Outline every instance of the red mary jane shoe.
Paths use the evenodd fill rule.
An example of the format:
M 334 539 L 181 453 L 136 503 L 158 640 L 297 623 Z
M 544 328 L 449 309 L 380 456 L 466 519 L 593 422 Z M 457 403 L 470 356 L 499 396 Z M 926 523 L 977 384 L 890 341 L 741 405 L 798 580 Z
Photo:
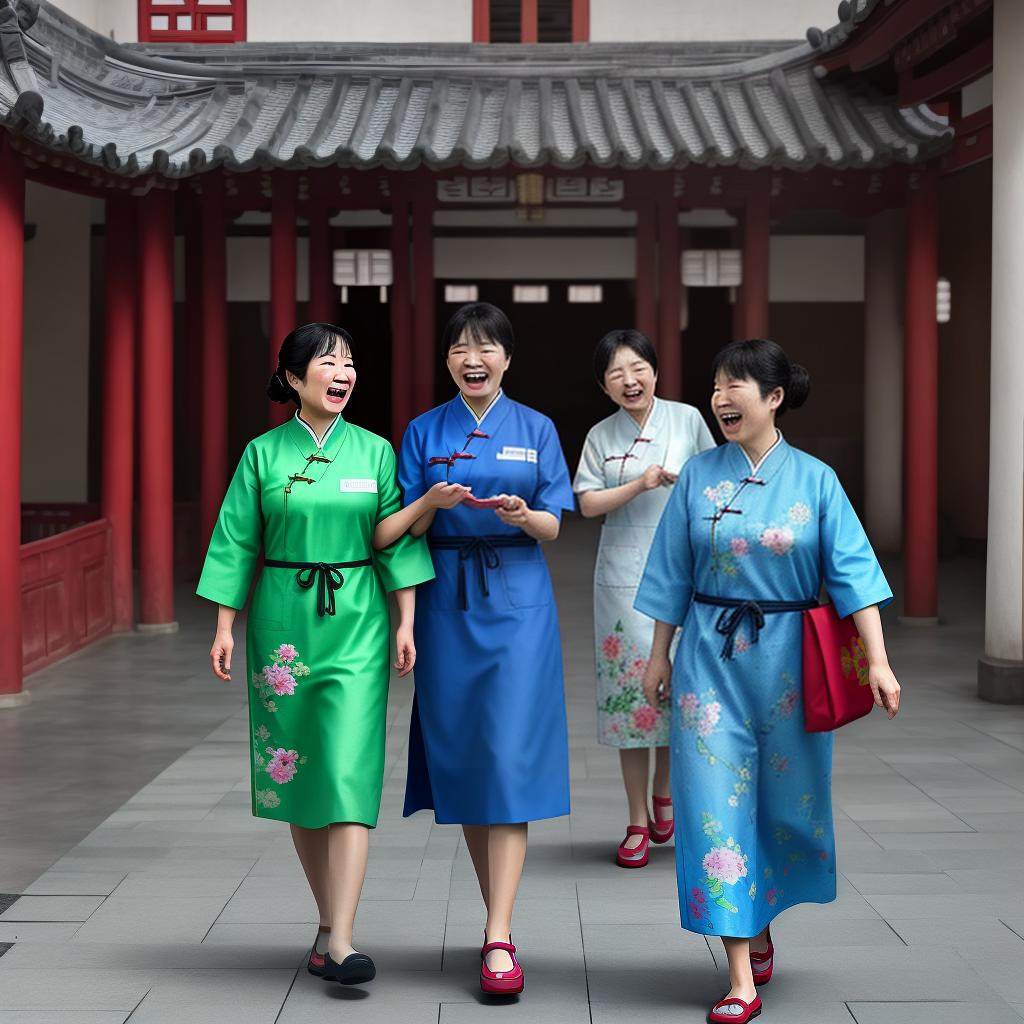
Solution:
M 330 926 L 319 926 L 317 936 L 308 958 L 307 967 L 308 972 L 317 977 L 324 977 L 325 955 L 316 951 L 316 943 L 319 939 L 320 934 L 325 934 L 331 931 Z
M 769 929 L 767 933 L 767 949 L 762 952 L 750 951 L 750 958 L 754 981 L 755 985 L 762 985 L 770 981 L 773 971 L 773 965 L 774 949 Z
M 652 795 L 654 817 L 649 821 L 650 841 L 656 844 L 663 844 L 670 840 L 674 834 L 675 824 L 674 818 L 661 820 L 658 813 L 659 808 L 672 808 L 672 798 Z
M 744 1024 L 760 1014 L 762 1009 L 762 1003 L 760 997 L 755 995 L 754 999 L 748 1003 L 737 997 L 724 997 L 717 1002 L 708 1014 L 706 1019 L 711 1024 Z M 722 1013 L 718 1012 L 721 1007 L 732 1005 L 740 1006 L 743 1012 L 736 1014 Z
M 524 974 L 516 958 L 516 948 L 512 943 L 496 942 L 486 943 L 481 952 L 480 988 L 484 993 L 498 995 L 512 995 L 521 993 L 524 989 Z M 503 950 L 509 953 L 513 965 L 512 970 L 493 972 L 489 969 L 486 962 L 486 957 L 492 950 Z
M 647 827 L 630 825 L 626 829 L 626 835 L 622 843 L 617 850 L 616 861 L 620 867 L 629 868 L 639 868 L 645 866 L 648 862 L 650 835 L 650 831 Z M 625 842 L 633 835 L 638 835 L 642 837 L 640 844 L 634 848 L 625 847 Z

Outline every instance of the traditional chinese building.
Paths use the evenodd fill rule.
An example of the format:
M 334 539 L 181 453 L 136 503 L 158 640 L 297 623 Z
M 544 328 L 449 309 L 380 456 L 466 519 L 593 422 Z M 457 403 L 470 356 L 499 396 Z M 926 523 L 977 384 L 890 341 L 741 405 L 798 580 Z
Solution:
M 239 0 L 73 0 L 77 20 L 44 0 L 0 0 L 0 215 L 2 362 L 24 386 L 3 407 L 7 488 L 0 500 L 0 618 L 17 642 L 0 645 L 0 693 L 20 694 L 23 675 L 112 630 L 174 630 L 173 582 L 194 572 L 231 468 L 245 442 L 281 414 L 261 396 L 281 338 L 300 320 L 340 321 L 355 334 L 360 377 L 352 417 L 398 441 L 407 420 L 449 394 L 435 339 L 454 304 L 476 296 L 508 307 L 520 339 L 509 384 L 516 396 L 554 416 L 571 464 L 587 427 L 606 411 L 588 371 L 593 343 L 611 327 L 637 325 L 658 343 L 662 394 L 706 407 L 710 354 L 733 336 L 772 335 L 812 371 L 817 400 L 792 423 L 791 440 L 835 464 L 882 550 L 905 550 L 904 618 L 930 624 L 939 616 L 938 552 L 989 546 L 990 635 L 980 677 L 984 696 L 1024 700 L 1021 597 L 1021 415 L 1019 346 L 1009 278 L 994 277 L 990 394 L 988 251 L 1003 245 L 1012 264 L 1015 197 L 994 163 L 1001 210 L 992 235 L 993 38 L 992 0 L 865 0 L 840 5 L 838 26 L 785 43 L 816 2 L 723 5 L 703 37 L 678 5 L 600 0 L 383 3 L 344 20 L 310 2 L 308 23 L 285 5 Z M 1009 0 L 996 0 L 1008 40 L 1024 41 L 1024 27 Z M 988 445 L 989 412 L 1001 444 Z M 346 42 L 301 43 L 302 34 Z

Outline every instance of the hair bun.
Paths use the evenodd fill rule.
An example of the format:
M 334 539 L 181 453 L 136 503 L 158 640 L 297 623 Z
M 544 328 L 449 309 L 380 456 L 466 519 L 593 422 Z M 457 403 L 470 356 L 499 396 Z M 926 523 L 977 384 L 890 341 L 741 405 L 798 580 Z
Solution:
M 785 402 L 787 408 L 796 409 L 802 406 L 806 401 L 810 392 L 810 377 L 808 372 L 801 364 L 792 363 L 790 369 L 790 380 L 789 385 L 786 389 Z
M 268 396 L 272 401 L 283 404 L 293 400 L 294 392 L 285 382 L 280 371 L 275 371 L 270 378 L 266 390 Z

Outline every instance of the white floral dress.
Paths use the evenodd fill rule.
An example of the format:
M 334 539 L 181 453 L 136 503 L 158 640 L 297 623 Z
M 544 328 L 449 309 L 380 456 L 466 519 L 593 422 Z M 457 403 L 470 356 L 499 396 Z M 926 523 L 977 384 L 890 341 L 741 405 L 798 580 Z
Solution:
M 665 746 L 669 741 L 670 716 L 650 707 L 643 698 L 641 683 L 653 636 L 653 621 L 632 607 L 653 536 L 672 489 L 663 487 L 643 493 L 605 517 L 597 558 L 594 585 L 594 618 L 599 742 L 619 748 Z M 659 465 L 676 474 L 690 457 L 715 445 L 713 438 L 699 410 L 686 404 L 655 399 L 643 428 L 622 408 L 593 427 L 587 436 L 573 485 L 576 494 L 612 488 L 639 478 L 650 465 Z

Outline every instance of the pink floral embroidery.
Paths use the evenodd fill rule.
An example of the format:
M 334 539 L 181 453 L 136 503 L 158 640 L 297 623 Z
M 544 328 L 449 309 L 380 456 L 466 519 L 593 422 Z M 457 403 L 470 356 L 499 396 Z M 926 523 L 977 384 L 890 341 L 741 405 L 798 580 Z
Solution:
M 264 667 L 264 675 L 267 683 L 278 696 L 294 694 L 296 682 L 294 676 L 286 667 L 276 664 Z
M 659 712 L 648 704 L 637 708 L 633 714 L 633 722 L 636 728 L 644 733 L 649 732 L 655 728 L 659 721 Z
M 778 895 L 778 889 L 773 888 L 766 891 L 766 901 L 771 906 L 776 906 Z
M 749 546 L 747 540 L 742 537 L 733 537 L 730 543 L 732 553 L 737 556 L 746 556 L 749 552 Z
M 734 884 L 741 878 L 746 876 L 747 870 L 744 857 L 740 854 L 737 848 L 731 848 L 727 846 L 714 847 L 703 857 L 702 865 L 708 877 L 725 884 Z
M 291 644 L 286 643 L 279 646 L 274 653 L 281 660 L 285 662 L 293 662 L 298 656 L 297 649 Z
M 287 750 L 283 748 L 272 749 L 268 748 L 271 759 L 267 765 L 266 771 L 274 781 L 280 784 L 290 783 L 297 772 L 298 753 L 295 749 Z
M 616 659 L 620 656 L 621 650 L 621 641 L 619 637 L 614 634 L 610 634 L 602 641 L 602 651 L 605 657 L 611 659 Z
M 696 693 L 690 692 L 683 694 L 678 701 L 681 709 L 686 716 L 694 716 L 698 713 L 700 706 L 700 699 Z
M 751 644 L 747 639 L 741 636 L 735 639 L 734 644 L 734 650 L 738 653 L 746 653 L 750 648 Z
M 704 706 L 703 713 L 697 724 L 697 733 L 702 737 L 706 737 L 711 734 L 720 719 L 721 705 L 717 702 L 711 702 Z
M 775 554 L 779 556 L 786 555 L 793 547 L 795 540 L 793 531 L 789 526 L 767 527 L 761 534 L 760 543 Z
M 691 891 L 691 897 L 688 903 L 689 910 L 692 918 L 696 920 L 701 920 L 707 915 L 706 900 L 705 895 L 701 889 L 694 887 Z

